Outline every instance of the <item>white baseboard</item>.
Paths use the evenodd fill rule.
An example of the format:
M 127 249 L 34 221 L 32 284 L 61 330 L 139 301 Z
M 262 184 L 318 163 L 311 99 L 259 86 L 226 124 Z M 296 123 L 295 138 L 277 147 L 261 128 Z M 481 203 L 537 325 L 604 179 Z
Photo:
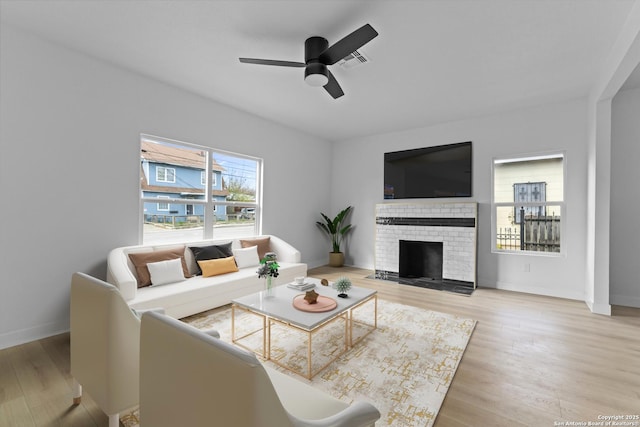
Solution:
M 498 289 L 532 294 L 553 297 L 576 300 L 581 301 L 585 301 L 585 296 L 583 292 L 568 291 L 563 289 L 553 289 L 537 286 L 525 285 L 518 283 L 518 284 L 507 282 L 496 282 L 495 286 L 479 280 L 479 284 L 478 286 Z
M 328 265 L 329 262 L 328 257 L 326 259 L 310 261 L 306 261 L 308 269 L 310 269 L 320 267 L 327 265 Z
M 640 297 L 636 297 L 624 295 L 616 294 L 610 296 L 610 302 L 612 305 L 616 305 L 630 307 L 640 308 Z
M 609 304 L 595 303 L 594 301 L 590 300 L 585 300 L 585 302 L 592 313 L 597 314 L 608 316 L 611 316 L 611 305 Z
M 60 322 L 53 322 L 15 331 L 11 331 L 6 333 L 0 334 L 0 350 L 44 338 L 59 334 L 64 333 L 69 331 L 69 321 L 62 321 Z

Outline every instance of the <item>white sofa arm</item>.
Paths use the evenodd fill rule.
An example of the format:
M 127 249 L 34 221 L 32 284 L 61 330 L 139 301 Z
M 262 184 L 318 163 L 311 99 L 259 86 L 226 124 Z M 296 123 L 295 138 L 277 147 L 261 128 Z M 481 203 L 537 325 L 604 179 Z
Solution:
M 128 301 L 135 298 L 137 290 L 137 280 L 131 271 L 128 265 L 128 258 L 123 248 L 117 248 L 110 251 L 107 263 L 107 282 L 119 288 L 119 290 L 123 298 Z
M 277 254 L 277 260 L 283 262 L 300 263 L 301 259 L 301 254 L 298 250 L 288 243 L 278 237 L 271 235 L 270 238 L 270 244 L 271 250 Z
M 138 318 L 141 318 L 144 313 L 149 312 L 154 312 L 162 314 L 165 314 L 165 309 L 161 307 L 154 307 L 156 308 L 140 309 L 131 309 Z

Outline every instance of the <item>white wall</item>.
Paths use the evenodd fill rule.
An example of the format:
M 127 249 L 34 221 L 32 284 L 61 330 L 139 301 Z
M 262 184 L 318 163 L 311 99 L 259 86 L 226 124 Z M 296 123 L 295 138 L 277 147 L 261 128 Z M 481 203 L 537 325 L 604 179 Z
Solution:
M 146 133 L 262 157 L 265 161 L 263 232 L 281 236 L 301 250 L 305 261 L 316 265 L 325 261 L 329 247 L 314 226 L 318 213 L 330 204 L 329 187 L 325 179 L 330 168 L 332 147 L 330 143 L 253 116 L 63 48 L 3 24 L 1 31 L 0 82 L 0 236 L 2 243 L 0 294 L 0 349 L 68 329 L 68 305 L 70 277 L 73 272 L 82 271 L 103 278 L 106 273 L 106 255 L 111 248 L 138 243 L 139 134 Z
M 636 1 L 605 62 L 599 71 L 599 75 L 590 92 L 588 102 L 587 138 L 588 142 L 587 209 L 587 249 L 585 287 L 585 301 L 594 313 L 611 315 L 610 258 L 610 232 L 611 210 L 616 208 L 611 205 L 611 167 L 612 99 L 640 62 L 640 1 Z
M 612 304 L 636 307 L 640 307 L 640 275 L 638 269 L 638 254 L 640 254 L 640 227 L 638 223 L 640 219 L 640 169 L 637 164 L 640 156 L 640 87 L 619 92 L 613 99 L 612 108 L 611 177 L 610 271 L 610 300 Z
M 346 263 L 367 268 L 374 268 L 374 204 L 383 202 L 383 152 L 473 140 L 473 199 L 479 203 L 478 237 L 478 286 L 493 287 L 584 300 L 587 189 L 586 184 L 587 155 L 586 138 L 586 99 L 583 99 L 469 120 L 447 123 L 429 127 L 356 139 L 336 144 L 334 148 L 333 169 L 332 203 L 335 209 L 350 204 L 354 205 L 352 221 L 356 228 L 348 241 Z M 490 204 L 491 166 L 493 157 L 515 156 L 563 149 L 566 153 L 567 182 L 566 191 L 565 237 L 566 257 L 556 257 L 513 254 L 495 254 L 491 252 L 490 225 L 491 215 Z M 530 264 L 530 272 L 524 272 L 524 263 Z M 468 199 L 441 199 L 468 201 Z

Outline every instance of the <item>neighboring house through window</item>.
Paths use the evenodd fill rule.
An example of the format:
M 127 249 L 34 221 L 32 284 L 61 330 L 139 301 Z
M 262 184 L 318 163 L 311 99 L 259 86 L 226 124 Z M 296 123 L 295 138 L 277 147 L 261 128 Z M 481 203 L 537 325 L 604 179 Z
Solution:
M 565 170 L 565 158 L 562 152 L 541 155 L 513 158 L 493 159 L 492 228 L 494 239 L 493 251 L 504 252 L 563 253 L 562 237 L 563 233 L 563 213 L 565 209 L 564 194 Z
M 220 237 L 228 238 L 260 234 L 260 215 L 242 215 L 243 211 L 260 213 L 260 202 L 262 159 L 161 138 L 142 135 L 140 152 L 141 170 L 140 189 L 142 210 L 141 215 L 141 239 L 143 243 L 198 240 Z M 157 198 L 167 199 L 161 202 Z
M 517 183 L 513 184 L 514 190 L 514 202 L 519 203 L 538 202 L 542 202 L 546 201 L 546 182 L 530 182 L 526 183 Z M 514 210 L 515 224 L 521 224 L 521 210 L 524 210 L 525 216 L 530 215 L 543 216 L 546 212 L 543 205 L 537 205 L 539 206 L 515 207 Z

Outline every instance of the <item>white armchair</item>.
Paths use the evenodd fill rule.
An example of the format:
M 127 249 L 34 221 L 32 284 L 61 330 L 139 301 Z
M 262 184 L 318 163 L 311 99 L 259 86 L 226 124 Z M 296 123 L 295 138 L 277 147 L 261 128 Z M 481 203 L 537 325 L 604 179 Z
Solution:
M 140 376 L 140 420 L 142 426 L 171 427 L 182 425 L 201 427 L 213 425 L 243 427 L 355 427 L 372 426 L 380 417 L 378 410 L 371 404 L 360 402 L 349 405 L 301 381 L 266 367 L 252 354 L 205 334 L 191 326 L 164 315 L 155 313 L 145 313 L 142 317 L 140 344 L 141 359 Z
M 135 407 L 139 404 L 139 379 L 140 319 L 126 303 L 117 288 L 103 281 L 82 273 L 74 273 L 71 282 L 70 323 L 70 352 L 71 374 L 74 378 L 74 404 L 80 404 L 83 387 L 101 409 L 109 416 L 109 427 L 119 427 L 119 413 Z M 213 336 L 219 336 L 216 331 L 206 331 Z M 164 311 L 161 309 L 153 309 L 152 311 Z
M 75 379 L 74 403 L 79 405 L 83 387 L 98 405 L 109 417 L 109 427 L 118 427 L 120 412 L 136 406 L 139 402 L 139 338 L 140 320 L 131 310 L 115 287 L 83 273 L 73 273 L 71 288 L 70 334 L 71 338 L 71 374 Z

